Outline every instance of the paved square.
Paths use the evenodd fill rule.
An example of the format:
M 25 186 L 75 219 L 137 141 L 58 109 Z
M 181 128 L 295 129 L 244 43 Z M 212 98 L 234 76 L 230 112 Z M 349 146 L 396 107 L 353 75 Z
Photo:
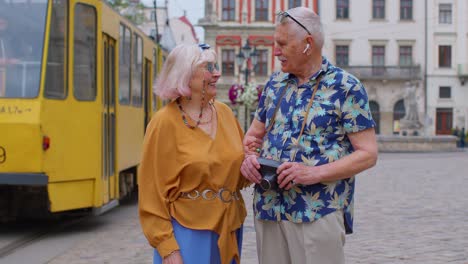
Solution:
M 454 152 L 456 153 L 390 154 L 380 154 L 377 166 L 357 176 L 355 200 L 355 233 L 348 236 L 345 248 L 347 263 L 384 264 L 396 263 L 433 264 L 468 264 L 468 152 Z M 50 264 L 85 264 L 95 263 L 140 264 L 151 263 L 152 252 L 141 232 L 138 220 L 136 203 L 129 208 L 118 208 L 117 210 L 129 210 L 124 219 L 110 226 L 106 226 L 94 232 L 92 238 L 81 242 L 72 249 L 54 259 Z M 242 264 L 257 264 L 254 229 L 252 218 L 252 189 L 243 192 L 247 205 L 249 216 L 245 223 Z M 123 216 L 116 212 L 110 212 L 111 217 Z

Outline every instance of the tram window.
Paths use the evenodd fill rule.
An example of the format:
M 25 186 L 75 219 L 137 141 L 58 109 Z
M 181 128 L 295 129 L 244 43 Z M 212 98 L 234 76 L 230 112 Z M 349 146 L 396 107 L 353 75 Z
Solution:
M 67 95 L 66 75 L 67 70 L 66 66 L 67 36 L 67 30 L 66 32 L 68 18 L 67 7 L 69 1 L 62 1 L 54 1 L 52 5 L 48 53 L 45 86 L 44 95 L 46 98 L 57 99 L 64 99 Z
M 133 49 L 132 74 L 131 73 L 132 84 L 132 93 L 131 91 L 132 98 L 132 102 L 133 106 L 142 106 L 142 95 L 143 65 L 142 60 L 143 62 L 143 47 L 142 38 L 138 35 L 134 33 L 133 44 L 134 42 Z
M 120 29 L 119 52 L 119 104 L 130 104 L 130 71 L 131 63 L 130 65 L 131 51 L 131 33 L 129 28 L 123 25 L 120 25 Z
M 36 1 L 32 4 L 26 1 L 4 1 L 0 0 L 0 98 L 34 98 L 38 96 L 41 76 L 41 65 L 46 22 L 47 4 L 45 1 Z
M 154 89 L 157 77 L 158 67 L 158 54 L 156 49 L 153 49 L 153 83 L 151 87 L 152 103 L 153 108 L 153 112 L 156 111 L 157 107 L 157 100 Z
M 96 19 L 96 11 L 94 7 L 84 4 L 78 3 L 75 8 L 74 35 L 73 39 L 74 43 L 74 95 L 76 99 L 88 101 L 96 99 L 96 43 L 97 26 Z

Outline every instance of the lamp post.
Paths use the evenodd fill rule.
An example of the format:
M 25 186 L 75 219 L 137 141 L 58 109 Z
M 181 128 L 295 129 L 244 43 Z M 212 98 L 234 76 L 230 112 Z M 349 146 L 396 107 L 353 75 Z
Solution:
M 250 73 L 254 70 L 255 66 L 257 63 L 258 57 L 258 53 L 255 47 L 252 52 L 252 48 L 249 44 L 249 42 L 247 38 L 245 45 L 241 48 L 240 52 L 236 55 L 236 62 L 239 68 L 239 74 L 243 71 L 244 71 L 245 79 L 244 92 L 248 84 Z M 247 129 L 248 111 L 248 106 L 244 104 L 244 131 L 248 130 Z M 244 69 L 242 70 L 243 65 L 244 65 Z M 244 64 L 245 61 L 245 66 Z

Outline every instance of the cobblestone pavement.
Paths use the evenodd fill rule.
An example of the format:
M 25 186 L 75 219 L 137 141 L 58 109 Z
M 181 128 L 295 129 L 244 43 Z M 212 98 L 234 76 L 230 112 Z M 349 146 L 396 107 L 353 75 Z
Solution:
M 468 152 L 450 153 L 402 154 L 380 154 L 378 164 L 373 168 L 358 176 L 355 199 L 355 233 L 348 236 L 345 247 L 347 263 L 384 264 L 396 263 L 433 264 L 443 263 L 468 264 L 468 197 L 467 193 L 468 179 Z M 105 263 L 120 264 L 151 264 L 152 252 L 141 232 L 137 216 L 136 203 L 127 208 L 129 212 L 124 219 L 115 224 L 101 228 L 88 240 L 80 242 L 71 250 L 54 259 L 50 264 L 101 264 Z M 242 263 L 257 264 L 254 229 L 251 214 L 251 190 L 246 190 L 244 195 L 250 213 L 245 224 Z

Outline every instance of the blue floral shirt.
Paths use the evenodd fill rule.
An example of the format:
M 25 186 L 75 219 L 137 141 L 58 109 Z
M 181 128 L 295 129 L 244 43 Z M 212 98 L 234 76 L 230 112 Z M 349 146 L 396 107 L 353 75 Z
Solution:
M 284 89 L 287 89 L 284 94 L 275 117 L 273 126 L 264 137 L 261 156 L 267 158 L 283 162 L 289 161 L 300 162 L 309 166 L 317 166 L 333 162 L 353 152 L 353 148 L 347 135 L 376 126 L 370 112 L 367 95 L 363 86 L 357 78 L 343 70 L 332 65 L 327 59 L 323 58 L 321 69 L 310 78 L 308 82 L 298 86 L 298 79 L 292 74 L 280 72 L 274 73 L 263 90 L 256 113 L 255 118 L 269 127 L 279 99 Z M 287 220 L 297 223 L 311 222 L 337 210 L 343 210 L 346 232 L 352 234 L 353 216 L 353 199 L 355 179 L 352 177 L 347 179 L 310 185 L 297 185 L 287 191 L 264 190 L 256 185 L 254 197 L 254 214 L 257 219 L 276 221 Z M 311 98 L 314 87 L 318 79 L 320 80 L 306 123 L 302 137 L 298 138 L 304 121 L 307 106 Z

